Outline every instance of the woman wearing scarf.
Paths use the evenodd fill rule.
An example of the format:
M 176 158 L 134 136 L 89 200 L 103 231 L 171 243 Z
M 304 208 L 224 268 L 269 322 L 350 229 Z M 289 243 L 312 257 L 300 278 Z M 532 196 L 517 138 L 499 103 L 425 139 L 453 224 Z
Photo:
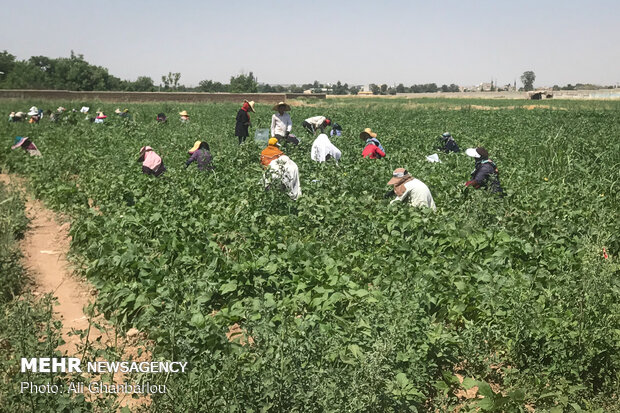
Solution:
M 211 163 L 212 161 L 212 156 L 210 153 L 210 148 L 207 142 L 196 141 L 194 145 L 189 152 L 191 156 L 186 162 L 186 169 L 192 162 L 196 162 L 198 170 L 202 171 L 213 170 L 214 168 Z
M 469 156 L 475 158 L 475 168 L 471 175 L 471 180 L 465 183 L 466 187 L 472 186 L 477 189 L 482 188 L 486 189 L 489 188 L 491 192 L 503 195 L 503 191 L 500 185 L 499 176 L 499 172 L 495 164 L 489 157 L 488 151 L 482 147 L 478 147 L 476 148 L 469 148 L 464 152 Z
M 393 176 L 387 184 L 394 186 L 393 190 L 387 193 L 386 197 L 396 196 L 396 198 L 390 202 L 393 203 L 398 201 L 403 202 L 407 202 L 412 206 L 424 206 L 436 210 L 436 207 L 429 188 L 421 181 L 410 175 L 406 169 L 402 168 L 394 169 Z
M 296 200 L 301 194 L 298 165 L 286 155 L 281 155 L 270 163 L 270 167 L 265 173 L 265 183 L 266 189 L 269 189 L 274 181 L 281 183 L 281 189 L 287 193 L 292 200 Z
M 279 149 L 278 139 L 274 138 L 270 138 L 268 142 L 268 146 L 261 152 L 260 158 L 261 164 L 265 167 L 269 166 L 272 161 L 285 154 Z
M 249 111 L 254 112 L 254 102 L 250 101 L 244 100 L 243 106 L 238 112 L 236 118 L 235 134 L 239 140 L 239 144 L 242 144 L 249 135 L 249 126 L 251 126 Z
M 332 158 L 338 161 L 341 157 L 341 151 L 334 145 L 332 143 L 326 134 L 323 133 L 318 135 L 314 142 L 312 146 L 311 153 L 311 159 L 318 162 L 324 162 L 329 159 Z
M 370 128 L 366 128 L 363 132 L 360 133 L 360 138 L 365 141 L 366 144 L 362 153 L 363 158 L 375 159 L 379 159 L 385 157 L 386 155 L 383 147 L 377 138 L 377 134 L 373 132 Z
M 140 154 L 137 162 L 142 162 L 142 172 L 148 175 L 160 176 L 166 169 L 164 165 L 160 156 L 156 154 L 150 146 L 145 146 L 140 149 Z
M 32 156 L 42 156 L 41 152 L 40 152 L 36 146 L 30 139 L 31 138 L 18 136 L 15 138 L 14 145 L 10 149 L 16 149 L 20 147 L 27 152 Z

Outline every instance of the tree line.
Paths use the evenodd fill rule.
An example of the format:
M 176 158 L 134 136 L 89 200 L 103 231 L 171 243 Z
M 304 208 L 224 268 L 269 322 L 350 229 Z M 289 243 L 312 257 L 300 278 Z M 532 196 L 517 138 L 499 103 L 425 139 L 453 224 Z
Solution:
M 360 87 L 347 84 L 340 81 L 330 85 L 322 84 L 317 81 L 300 85 L 272 85 L 260 83 L 253 72 L 239 74 L 230 77 L 229 84 L 207 79 L 200 81 L 197 87 L 187 87 L 180 83 L 182 73 L 172 72 L 161 76 L 161 81 L 157 84 L 150 76 L 140 76 L 134 81 L 121 79 L 109 73 L 107 68 L 90 64 L 84 58 L 82 54 L 75 54 L 72 50 L 69 57 L 52 58 L 44 56 L 34 56 L 24 60 L 19 60 L 4 49 L 0 54 L 0 89 L 40 89 L 86 91 L 127 91 L 150 92 L 154 91 L 256 93 L 302 93 L 309 90 L 315 93 L 324 93 L 338 95 L 357 95 L 360 91 Z M 396 86 L 380 85 L 371 83 L 368 90 L 375 95 L 394 95 L 398 93 L 431 93 L 440 92 L 447 93 L 459 91 L 459 86 L 453 83 L 439 86 L 435 83 L 417 84 L 406 86 L 402 83 Z M 533 90 L 535 75 L 533 71 L 526 71 L 520 78 L 525 87 L 520 90 Z M 587 87 L 600 88 L 600 86 L 578 84 L 574 86 L 570 84 L 563 87 L 555 85 L 553 90 L 573 90 Z

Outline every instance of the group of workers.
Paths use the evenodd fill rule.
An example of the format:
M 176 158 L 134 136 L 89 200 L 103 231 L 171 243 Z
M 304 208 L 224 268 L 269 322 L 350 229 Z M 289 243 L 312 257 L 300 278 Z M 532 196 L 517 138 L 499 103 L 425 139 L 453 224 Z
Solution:
M 266 189 L 271 189 L 276 183 L 295 201 L 301 194 L 298 165 L 281 150 L 281 144 L 299 145 L 299 139 L 291 133 L 293 124 L 289 112 L 292 108 L 284 102 L 280 102 L 272 108 L 275 112 L 272 117 L 270 130 L 271 136 L 260 155 L 260 161 L 265 169 L 264 180 Z M 310 156 L 315 162 L 339 161 L 343 153 L 331 141 L 325 131 L 326 127 L 331 126 L 330 136 L 342 136 L 342 127 L 325 116 L 315 116 L 302 121 L 302 127 L 313 136 L 319 132 L 312 145 Z M 435 204 L 429 188 L 421 181 L 413 176 L 404 168 L 397 168 L 387 185 L 394 188 L 385 195 L 394 198 L 392 202 L 400 201 L 407 202 L 413 206 L 423 206 L 436 210 Z M 503 192 L 499 180 L 499 173 L 496 165 L 489 157 L 488 151 L 482 147 L 466 149 L 465 154 L 475 159 L 475 167 L 470 180 L 465 183 L 465 187 L 484 188 L 501 196 Z M 208 143 L 203 141 L 196 141 L 193 147 L 188 151 L 189 156 L 185 167 L 196 161 L 199 171 L 213 171 L 212 157 Z M 142 163 L 142 171 L 146 174 L 159 176 L 166 171 L 162 158 L 149 146 L 145 146 L 140 149 L 138 161 Z M 367 128 L 358 135 L 364 143 L 362 158 L 379 159 L 386 157 L 385 149 L 371 128 Z M 235 133 L 241 145 L 249 136 L 250 112 L 254 112 L 255 102 L 245 100 L 236 117 Z M 30 138 L 17 136 L 12 149 L 22 148 L 32 156 L 41 156 L 40 152 Z M 450 133 L 445 132 L 440 138 L 437 149 L 447 153 L 460 151 L 457 143 Z M 43 115 L 42 111 L 33 106 L 28 113 L 31 123 L 37 123 Z M 20 121 L 24 118 L 24 112 L 11 112 L 9 119 L 12 123 Z M 101 123 L 108 117 L 99 109 L 93 122 Z M 189 122 L 189 114 L 185 110 L 179 113 L 181 122 Z M 53 121 L 57 119 L 54 115 L 62 114 L 66 109 L 60 106 L 50 117 Z M 118 116 L 129 117 L 129 109 L 114 111 Z M 165 113 L 159 113 L 156 118 L 157 122 L 162 123 L 167 121 Z M 83 107 L 80 112 L 88 114 L 89 107 Z

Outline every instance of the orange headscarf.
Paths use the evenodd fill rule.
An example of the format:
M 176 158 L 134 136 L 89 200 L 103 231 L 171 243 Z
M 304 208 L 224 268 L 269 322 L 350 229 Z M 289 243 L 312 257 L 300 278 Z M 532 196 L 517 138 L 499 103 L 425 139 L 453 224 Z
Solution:
M 268 145 L 261 153 L 260 157 L 262 165 L 267 166 L 274 160 L 284 154 L 276 145 Z

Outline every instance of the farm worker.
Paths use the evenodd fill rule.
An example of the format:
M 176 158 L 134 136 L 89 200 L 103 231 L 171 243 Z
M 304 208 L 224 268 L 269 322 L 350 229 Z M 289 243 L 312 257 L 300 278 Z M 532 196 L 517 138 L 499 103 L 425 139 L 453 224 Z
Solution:
M 327 135 L 323 133 L 320 133 L 313 143 L 311 151 L 311 159 L 318 162 L 324 162 L 329 159 L 332 158 L 338 161 L 341 157 L 341 151 L 334 145 L 331 142 Z
M 460 150 L 457 143 L 449 132 L 446 132 L 439 138 L 440 144 L 436 149 L 447 153 L 451 152 L 458 153 Z
M 156 121 L 159 123 L 166 123 L 167 119 L 165 114 L 163 113 L 159 113 L 156 118 Z
M 17 122 L 23 120 L 21 119 L 23 114 L 22 112 L 17 112 L 12 111 L 9 115 L 8 121 L 11 122 Z M 17 114 L 20 114 L 20 116 L 17 116 Z
M 366 140 L 366 144 L 371 142 L 378 146 L 381 151 L 385 151 L 379 140 L 377 138 L 377 134 L 373 132 L 370 128 L 366 128 L 360 135 L 360 138 Z
M 467 188 L 471 186 L 477 189 L 482 188 L 489 189 L 494 193 L 498 193 L 502 195 L 503 191 L 500 185 L 498 168 L 495 164 L 489 157 L 488 151 L 482 147 L 475 148 L 469 148 L 464 152 L 469 156 L 475 158 L 475 168 L 471 175 L 472 179 L 465 184 Z
M 56 112 L 50 114 L 50 120 L 54 122 L 58 121 L 59 120 L 61 115 L 66 111 L 66 108 L 59 106 L 56 110 Z
M 186 110 L 182 110 L 184 111 L 179 112 L 181 122 L 186 122 L 190 119 L 187 111 Z
M 212 157 L 210 153 L 210 148 L 207 142 L 196 141 L 193 147 L 188 151 L 191 155 L 189 159 L 186 162 L 186 168 L 193 162 L 197 162 L 197 168 L 201 171 L 212 170 L 215 168 L 211 165 Z
M 25 137 L 17 136 L 14 141 L 14 145 L 10 149 L 16 149 L 20 147 L 31 155 L 29 156 L 42 156 L 41 153 L 36 146 L 30 139 L 31 138 Z
M 396 196 L 396 198 L 390 202 L 391 204 L 398 201 L 403 202 L 407 202 L 412 206 L 422 206 L 437 210 L 429 188 L 420 180 L 410 175 L 406 169 L 402 168 L 398 168 L 394 170 L 392 178 L 388 181 L 388 185 L 393 185 L 393 190 L 387 193 L 385 197 Z
M 278 139 L 278 141 L 288 138 L 292 129 L 292 121 L 290 116 L 287 112 L 291 110 L 290 106 L 284 102 L 280 102 L 271 108 L 278 113 L 272 114 L 271 131 L 271 137 L 274 137 Z
M 39 109 L 34 106 L 32 107 L 31 107 L 27 115 L 31 117 L 30 118 L 29 123 L 38 123 L 40 119 L 40 116 Z
M 277 138 L 270 138 L 268 142 L 268 146 L 261 152 L 260 159 L 262 166 L 266 167 L 274 160 L 285 154 L 279 149 L 280 144 L 278 142 Z
M 129 109 L 126 108 L 121 111 L 118 107 L 115 111 L 116 114 L 120 117 L 129 119 L 131 116 L 129 113 Z
M 97 111 L 97 115 L 94 121 L 94 123 L 103 123 L 104 121 L 107 117 L 101 110 Z
M 363 158 L 378 159 L 385 157 L 386 155 L 382 146 L 376 137 L 378 136 L 369 128 L 367 128 L 360 134 L 360 138 L 365 141 L 365 147 L 362 153 Z
M 156 154 L 150 146 L 145 146 L 140 149 L 140 152 L 138 162 L 142 162 L 142 172 L 148 175 L 160 176 L 166 169 L 160 156 Z
M 342 135 L 342 126 L 337 123 L 333 123 L 332 127 L 330 131 L 330 136 L 335 136 L 333 135 L 340 136 Z
M 286 155 L 281 155 L 270 163 L 269 168 L 265 173 L 265 185 L 267 190 L 270 189 L 271 185 L 274 181 L 279 181 L 282 185 L 282 189 L 285 190 L 291 199 L 296 200 L 301 194 L 298 165 Z
M 17 112 L 16 112 L 13 118 L 13 122 L 19 122 L 25 119 L 25 113 L 20 111 L 19 111 Z
M 251 125 L 250 119 L 249 112 L 255 112 L 254 107 L 254 101 L 244 100 L 242 107 L 238 111 L 236 117 L 235 134 L 238 138 L 240 144 L 244 143 L 249 134 L 249 128 Z
M 308 118 L 303 121 L 302 125 L 306 130 L 312 134 L 314 134 L 316 130 L 320 130 L 323 134 L 325 128 L 331 124 L 331 120 L 323 116 L 313 116 L 315 117 Z

